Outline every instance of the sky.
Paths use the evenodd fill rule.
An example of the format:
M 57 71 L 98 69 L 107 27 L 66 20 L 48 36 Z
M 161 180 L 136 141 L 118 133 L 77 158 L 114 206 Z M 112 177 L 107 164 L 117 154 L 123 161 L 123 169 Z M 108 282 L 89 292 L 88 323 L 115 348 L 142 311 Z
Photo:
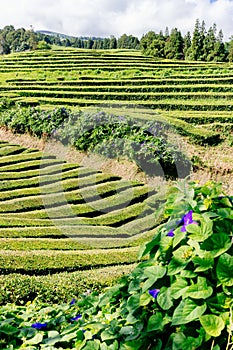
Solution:
M 166 26 L 170 29 L 177 27 L 181 31 L 183 35 L 190 31 L 192 33 L 196 19 L 205 20 L 207 30 L 215 22 L 218 30 L 222 29 L 224 34 L 224 40 L 228 41 L 230 36 L 233 35 L 233 0 L 6 0 L 0 0 L 0 28 L 12 24 L 16 29 L 21 27 L 28 29 L 32 26 L 34 30 L 48 30 L 75 36 L 91 36 L 108 37 L 111 35 L 118 37 L 125 33 L 137 36 L 139 39 L 150 30 L 157 32 L 161 30 L 165 30 Z

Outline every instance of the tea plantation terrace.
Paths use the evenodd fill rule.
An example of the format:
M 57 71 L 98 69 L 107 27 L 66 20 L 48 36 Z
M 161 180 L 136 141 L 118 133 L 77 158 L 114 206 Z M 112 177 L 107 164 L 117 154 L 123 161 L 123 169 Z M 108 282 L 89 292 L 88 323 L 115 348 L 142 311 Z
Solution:
M 128 265 L 137 261 L 138 245 L 149 237 L 153 236 L 156 224 L 154 216 L 154 210 L 161 201 L 154 190 L 146 185 L 136 181 L 127 181 L 115 175 L 107 174 L 85 167 L 65 162 L 33 149 L 28 149 L 5 142 L 0 142 L 0 240 L 1 248 L 0 253 L 1 271 L 4 275 L 14 273 L 39 275 L 57 272 L 83 270 L 116 265 L 120 266 L 118 273 Z
M 63 105 L 87 107 L 85 106 L 105 106 L 117 104 L 126 105 L 139 105 L 163 111 L 232 111 L 232 90 L 231 86 L 233 79 L 232 68 L 230 64 L 199 62 L 166 61 L 168 60 L 158 61 L 150 57 L 145 57 L 136 51 L 97 51 L 68 49 L 64 50 L 40 51 L 7 55 L 0 59 L 0 72 L 1 78 L 0 95 L 10 97 L 22 104 Z

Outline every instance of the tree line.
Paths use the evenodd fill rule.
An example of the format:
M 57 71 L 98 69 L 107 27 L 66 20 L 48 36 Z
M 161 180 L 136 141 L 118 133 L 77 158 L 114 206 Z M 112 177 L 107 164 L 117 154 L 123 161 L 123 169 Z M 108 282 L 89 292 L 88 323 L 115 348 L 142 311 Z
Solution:
M 223 34 L 222 30 L 217 31 L 217 27 L 215 23 L 210 28 L 206 29 L 205 22 L 197 19 L 194 28 L 193 33 L 188 32 L 183 37 L 180 30 L 174 28 L 169 31 L 167 27 L 164 33 L 161 31 L 157 33 L 150 31 L 141 37 L 140 41 L 136 36 L 124 34 L 117 38 L 111 35 L 109 38 L 81 37 L 77 37 L 63 36 L 55 34 L 50 35 L 38 32 L 34 32 L 32 28 L 26 31 L 24 28 L 16 29 L 12 25 L 6 26 L 0 30 L 0 54 L 7 54 L 12 52 L 16 52 L 39 49 L 49 49 L 53 44 L 61 46 L 88 49 L 132 49 L 141 50 L 143 54 L 151 56 L 160 59 L 166 58 L 170 59 L 212 61 L 226 62 L 227 61 L 233 62 L 233 35 L 228 42 L 223 42 Z
M 172 29 L 170 33 L 167 27 L 164 34 L 161 30 L 161 32 L 157 34 L 155 32 L 151 31 L 144 35 L 143 36 L 140 41 L 140 45 L 141 49 L 144 54 L 153 56 L 157 58 L 178 59 L 186 60 L 214 61 L 222 62 L 229 61 L 233 61 L 233 36 L 231 37 L 229 42 L 223 42 L 223 34 L 222 30 L 217 31 L 216 23 L 207 30 L 203 20 L 201 24 L 197 18 L 193 33 L 187 32 L 187 34 L 183 37 L 180 30 L 176 28 Z

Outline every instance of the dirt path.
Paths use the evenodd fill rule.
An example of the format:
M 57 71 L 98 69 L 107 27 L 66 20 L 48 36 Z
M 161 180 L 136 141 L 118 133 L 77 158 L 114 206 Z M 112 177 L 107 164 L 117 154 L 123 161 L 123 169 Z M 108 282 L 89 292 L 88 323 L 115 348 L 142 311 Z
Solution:
M 147 176 L 138 168 L 136 164 L 125 160 L 110 160 L 94 154 L 89 155 L 79 152 L 71 147 L 65 147 L 62 143 L 51 141 L 47 141 L 25 134 L 21 135 L 12 133 L 11 131 L 4 128 L 0 128 L 0 139 L 11 143 L 18 144 L 24 147 L 31 148 L 35 148 L 63 159 L 68 162 L 73 162 L 96 169 L 101 171 L 118 175 L 127 180 L 135 180 L 146 183 L 155 187 L 160 186 L 158 187 L 164 186 L 165 182 L 160 177 L 151 178 Z M 190 159 L 196 158 L 196 166 L 190 177 L 194 180 L 198 180 L 200 183 L 204 183 L 209 180 L 218 181 L 222 182 L 224 190 L 230 195 L 233 195 L 233 147 L 222 144 L 215 147 L 205 147 L 189 144 L 186 140 L 182 138 L 182 147 Z

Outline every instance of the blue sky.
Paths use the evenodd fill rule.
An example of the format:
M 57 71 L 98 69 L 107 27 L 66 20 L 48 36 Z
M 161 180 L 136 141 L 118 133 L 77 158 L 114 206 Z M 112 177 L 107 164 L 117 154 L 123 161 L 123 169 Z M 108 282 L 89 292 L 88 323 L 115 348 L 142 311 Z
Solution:
M 224 34 L 224 39 L 227 41 L 230 35 L 233 35 L 233 0 L 10 0 L 4 1 L 2 0 L 0 6 L 0 29 L 8 24 L 12 24 L 17 28 L 21 27 L 28 28 L 32 25 L 35 30 L 42 29 L 56 31 L 77 36 L 107 36 L 114 35 L 118 37 L 123 34 L 132 34 L 140 37 L 150 30 L 158 31 L 165 30 L 166 26 L 170 29 L 177 27 L 184 35 L 188 30 L 192 31 L 196 19 L 205 20 L 207 29 L 215 22 L 217 25 L 217 30 L 222 29 Z

